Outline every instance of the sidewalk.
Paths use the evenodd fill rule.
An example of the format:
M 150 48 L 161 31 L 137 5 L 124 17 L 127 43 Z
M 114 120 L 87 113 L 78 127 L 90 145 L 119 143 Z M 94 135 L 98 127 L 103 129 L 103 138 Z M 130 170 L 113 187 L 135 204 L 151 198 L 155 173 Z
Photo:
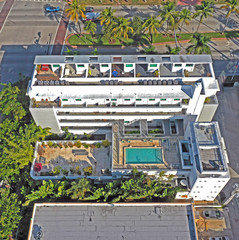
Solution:
M 6 1 L 3 6 L 0 13 L 0 33 L 2 29 L 8 15 L 11 9 L 14 2 L 14 0 L 6 0 Z

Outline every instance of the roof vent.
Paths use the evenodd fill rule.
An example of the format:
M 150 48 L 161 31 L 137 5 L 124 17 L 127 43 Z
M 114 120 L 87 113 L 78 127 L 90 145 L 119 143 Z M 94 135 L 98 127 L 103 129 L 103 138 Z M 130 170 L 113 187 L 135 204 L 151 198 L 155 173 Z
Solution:
M 89 62 L 98 62 L 98 57 L 89 57 Z
M 171 62 L 171 58 L 169 57 L 162 57 L 162 62 Z
M 65 62 L 73 62 L 74 61 L 74 57 L 65 57 Z
M 138 57 L 138 62 L 146 62 L 146 57 Z

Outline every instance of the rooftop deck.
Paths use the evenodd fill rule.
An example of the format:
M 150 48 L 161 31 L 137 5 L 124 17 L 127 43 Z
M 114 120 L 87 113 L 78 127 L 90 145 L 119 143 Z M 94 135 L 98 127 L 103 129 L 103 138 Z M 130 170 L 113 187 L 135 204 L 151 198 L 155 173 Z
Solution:
M 50 176 L 50 172 L 54 172 L 55 169 L 60 167 L 61 171 L 59 175 L 72 176 L 77 176 L 84 175 L 83 169 L 87 167 L 91 166 L 93 170 L 92 175 L 97 176 L 102 176 L 102 170 L 110 169 L 110 147 L 106 148 L 102 147 L 98 149 L 91 146 L 88 149 L 83 146 L 79 148 L 75 146 L 71 146 L 65 147 L 65 144 L 62 142 L 60 147 L 59 146 L 55 147 L 43 146 L 40 144 L 37 145 L 37 156 L 35 162 L 32 164 L 40 163 L 42 164 L 42 168 L 40 172 L 34 172 L 34 175 L 37 176 L 43 175 Z M 72 173 L 71 169 L 77 169 L 78 172 L 81 171 L 81 175 L 76 172 Z M 64 175 L 64 171 L 68 171 L 68 173 Z M 64 143 L 69 143 L 69 141 Z

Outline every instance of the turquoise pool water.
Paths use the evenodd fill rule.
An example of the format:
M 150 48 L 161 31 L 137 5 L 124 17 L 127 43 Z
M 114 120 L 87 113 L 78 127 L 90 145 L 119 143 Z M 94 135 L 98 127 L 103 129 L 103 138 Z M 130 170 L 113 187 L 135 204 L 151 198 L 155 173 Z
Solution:
M 162 149 L 160 148 L 126 148 L 126 164 L 159 164 L 163 163 L 162 154 Z

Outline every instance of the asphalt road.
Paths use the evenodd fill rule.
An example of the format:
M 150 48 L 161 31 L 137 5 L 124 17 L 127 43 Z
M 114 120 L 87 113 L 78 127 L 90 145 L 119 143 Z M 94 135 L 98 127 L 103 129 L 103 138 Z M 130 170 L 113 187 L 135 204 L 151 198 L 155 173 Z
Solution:
M 13 6 L 0 34 L 0 81 L 4 83 L 17 81 L 19 72 L 31 77 L 32 73 L 33 62 L 36 54 L 37 55 L 45 54 L 51 50 L 49 44 L 54 42 L 55 36 L 59 21 L 61 17 L 61 12 L 57 15 L 50 14 L 46 14 L 44 9 L 47 3 L 39 2 L 14 2 Z M 52 3 L 50 5 L 63 7 L 63 3 Z

